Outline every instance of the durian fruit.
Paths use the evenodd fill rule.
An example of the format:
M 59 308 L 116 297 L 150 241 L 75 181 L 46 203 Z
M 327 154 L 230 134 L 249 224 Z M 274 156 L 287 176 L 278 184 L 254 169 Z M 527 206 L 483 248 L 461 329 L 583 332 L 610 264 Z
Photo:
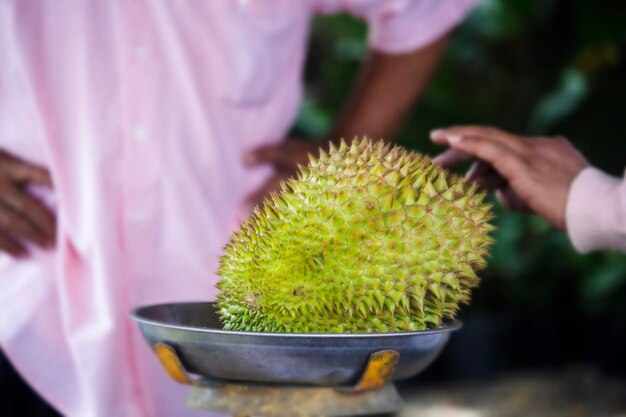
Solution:
M 425 157 L 382 142 L 373 143 L 367 140 L 356 140 L 349 146 L 342 142 L 339 149 L 331 146 L 329 154 L 322 150 L 319 159 L 311 158 L 309 166 L 300 169 L 297 178 L 284 182 L 281 194 L 273 194 L 232 236 L 225 249 L 218 272 L 221 277 L 219 284 L 218 310 L 225 329 L 271 332 L 321 333 L 355 333 L 413 331 L 440 327 L 445 319 L 453 319 L 461 304 L 469 301 L 471 289 L 478 284 L 477 271 L 485 266 L 485 257 L 492 241 L 488 234 L 493 228 L 488 222 L 492 217 L 490 206 L 483 202 L 484 194 L 477 191 L 476 187 L 434 165 Z

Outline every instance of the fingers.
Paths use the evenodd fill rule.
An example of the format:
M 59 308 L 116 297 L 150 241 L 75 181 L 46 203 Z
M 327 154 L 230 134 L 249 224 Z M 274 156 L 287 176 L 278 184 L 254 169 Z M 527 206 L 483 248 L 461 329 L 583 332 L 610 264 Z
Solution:
M 488 163 L 500 174 L 510 181 L 515 176 L 524 171 L 523 155 L 499 141 L 494 140 L 490 138 L 475 136 L 451 136 L 448 141 L 451 147 Z
M 51 176 L 48 170 L 44 168 L 31 163 L 26 162 L 9 155 L 3 154 L 7 167 L 7 171 L 11 177 L 11 178 L 20 183 L 31 183 L 42 186 L 51 188 L 53 186 Z
M 10 235 L 0 232 L 0 251 L 5 252 L 14 257 L 19 258 L 23 258 L 28 256 L 28 253 L 26 249 L 21 243 L 10 236 Z
M 480 126 L 461 126 L 431 131 L 431 140 L 437 144 L 449 146 L 453 148 L 436 158 L 437 162 L 441 161 L 452 166 L 475 158 L 484 161 L 474 166 L 467 175 L 467 180 L 476 180 L 488 189 L 496 188 L 502 180 L 487 174 L 490 169 L 488 165 L 493 166 L 498 173 L 510 180 L 508 176 L 513 174 L 522 166 L 521 162 L 529 147 L 524 138 L 495 128 Z
M 32 184 L 48 187 L 52 187 L 52 182 L 50 174 L 47 170 L 41 167 L 24 161 L 0 150 L 0 250 L 17 257 L 26 256 L 27 252 L 24 240 L 29 241 L 43 248 L 51 247 L 54 243 L 56 234 L 56 222 L 52 213 L 37 199 L 27 191 L 27 185 Z
M 251 151 L 245 156 L 245 163 L 249 166 L 253 166 L 263 164 L 272 164 L 281 167 L 287 165 L 291 165 L 289 156 L 286 151 L 285 153 L 284 144 L 279 144 L 277 145 L 273 145 L 261 147 Z
M 458 150 L 454 149 L 449 149 L 444 152 L 438 155 L 432 159 L 432 163 L 439 165 L 445 168 L 452 168 L 457 166 L 463 164 L 467 163 L 473 160 L 473 157 Z
M 39 229 L 17 212 L 12 209 L 2 202 L 0 205 L 0 229 L 9 232 L 12 236 L 24 238 L 36 244 L 41 247 L 47 247 L 49 242 L 44 234 Z
M 44 236 L 47 247 L 54 244 L 56 233 L 56 223 L 55 218 L 51 212 L 36 198 L 25 191 L 20 190 L 6 191 L 2 196 L 2 202 L 15 212 L 20 214 L 32 225 L 37 229 L 39 235 Z
M 475 161 L 475 157 L 469 154 L 463 152 L 457 149 L 452 148 L 433 158 L 432 162 L 446 168 L 452 168 L 469 162 L 474 161 L 464 178 L 468 181 L 475 181 L 481 189 L 488 191 L 493 191 L 507 183 L 506 180 L 501 176 L 487 163 L 483 161 Z
M 431 132 L 431 138 L 434 143 L 441 145 L 449 145 L 450 138 L 455 137 L 465 137 L 469 136 L 486 138 L 505 145 L 516 150 L 521 150 L 525 148 L 526 144 L 524 138 L 495 128 L 483 126 L 460 126 L 443 129 L 439 129 Z
M 320 146 L 326 146 L 329 142 L 318 142 L 291 138 L 280 144 L 261 147 L 250 152 L 246 155 L 244 161 L 248 166 L 252 166 L 260 164 L 270 164 L 280 169 L 295 173 L 299 166 L 308 164 L 309 160 L 309 155 L 318 155 Z

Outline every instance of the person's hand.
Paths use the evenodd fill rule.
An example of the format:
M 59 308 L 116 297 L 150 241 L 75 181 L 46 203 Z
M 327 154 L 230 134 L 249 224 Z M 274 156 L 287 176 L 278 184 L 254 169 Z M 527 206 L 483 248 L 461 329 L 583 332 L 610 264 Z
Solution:
M 32 242 L 41 247 L 47 248 L 54 244 L 56 232 L 56 223 L 53 214 L 36 198 L 28 192 L 27 185 L 32 184 L 47 187 L 53 187 L 49 172 L 43 168 L 21 160 L 5 152 L 0 151 L 0 250 L 16 257 L 24 257 L 28 255 L 24 240 Z
M 496 195 L 502 204 L 512 209 L 532 211 L 543 217 L 558 228 L 565 229 L 565 209 L 570 186 L 578 174 L 589 165 L 585 158 L 563 137 L 549 137 L 526 138 L 488 127 L 468 126 L 442 129 L 431 132 L 431 139 L 437 144 L 451 147 L 432 161 L 447 168 L 471 161 L 475 161 L 465 177 L 469 180 L 477 181 L 481 187 L 490 191 L 496 189 Z
M 252 208 L 262 203 L 265 198 L 269 196 L 271 192 L 280 190 L 280 184 L 281 182 L 294 176 L 298 169 L 298 165 L 307 165 L 309 161 L 309 154 L 317 156 L 321 147 L 327 144 L 327 142 L 310 141 L 292 138 L 278 144 L 258 148 L 251 151 L 245 156 L 245 163 L 249 166 L 254 166 L 264 164 L 270 164 L 274 166 L 275 170 L 275 174 L 257 191 L 246 199 L 246 203 Z

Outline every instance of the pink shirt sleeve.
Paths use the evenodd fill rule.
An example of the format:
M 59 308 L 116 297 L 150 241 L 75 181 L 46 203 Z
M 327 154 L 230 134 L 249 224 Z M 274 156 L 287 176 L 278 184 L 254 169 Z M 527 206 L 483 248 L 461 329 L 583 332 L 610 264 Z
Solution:
M 614 250 L 626 252 L 626 180 L 610 176 L 595 168 L 586 168 L 576 178 L 572 184 L 566 208 L 566 222 L 569 236 L 575 248 L 582 253 L 586 253 L 598 250 Z
M 388 53 L 402 53 L 418 49 L 433 42 L 455 27 L 480 0 L 331 0 L 321 0 L 320 10 L 324 12 L 333 12 L 344 11 L 366 20 L 369 24 L 369 43 L 372 48 L 378 51 Z

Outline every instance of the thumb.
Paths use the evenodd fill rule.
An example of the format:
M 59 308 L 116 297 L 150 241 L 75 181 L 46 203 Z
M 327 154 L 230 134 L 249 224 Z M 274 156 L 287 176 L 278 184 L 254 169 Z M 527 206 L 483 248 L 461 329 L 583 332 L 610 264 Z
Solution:
M 507 186 L 499 189 L 496 192 L 496 199 L 505 207 L 512 210 L 523 212 L 531 212 L 533 211 L 525 201 L 514 192 L 514 190 Z

